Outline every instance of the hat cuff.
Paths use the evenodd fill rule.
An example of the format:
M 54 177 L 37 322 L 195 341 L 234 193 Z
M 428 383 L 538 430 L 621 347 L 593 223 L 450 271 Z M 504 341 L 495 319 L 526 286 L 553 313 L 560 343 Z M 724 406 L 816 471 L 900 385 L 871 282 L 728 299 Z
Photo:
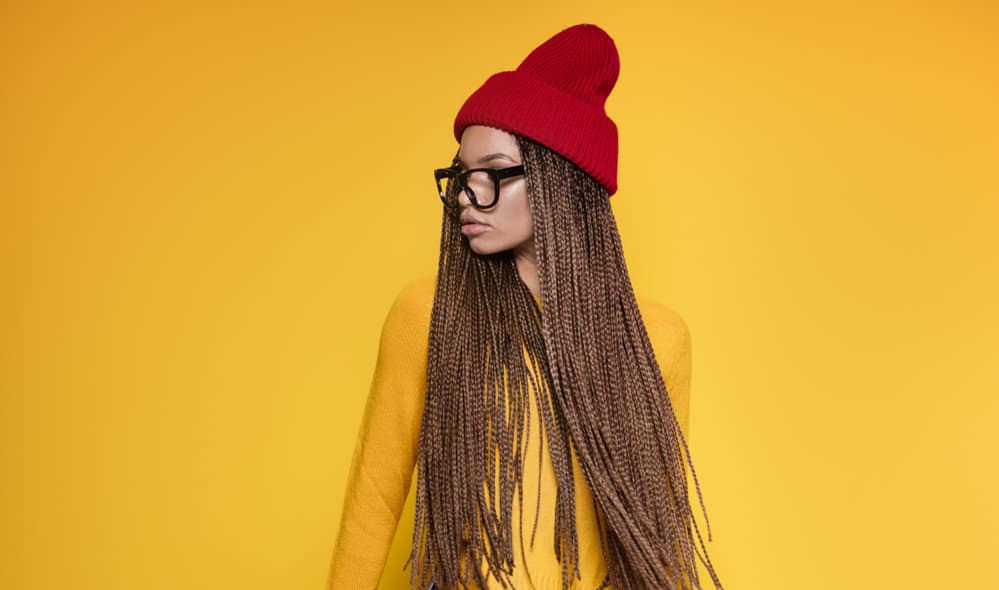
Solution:
M 617 189 L 618 131 L 615 123 L 606 114 L 602 107 L 596 107 L 521 71 L 504 71 L 492 75 L 465 102 L 457 114 L 454 124 L 454 137 L 460 142 L 464 127 L 475 124 L 486 125 L 529 137 L 566 157 L 599 182 L 613 195 Z

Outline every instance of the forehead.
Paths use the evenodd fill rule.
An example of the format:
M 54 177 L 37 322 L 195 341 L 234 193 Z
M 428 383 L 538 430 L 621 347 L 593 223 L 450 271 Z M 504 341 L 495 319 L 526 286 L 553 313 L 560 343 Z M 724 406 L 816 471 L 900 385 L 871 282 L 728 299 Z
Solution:
M 459 149 L 456 155 L 460 162 L 467 166 L 478 165 L 489 161 L 504 162 L 520 162 L 520 154 L 516 139 L 513 135 L 503 130 L 483 125 L 470 125 L 463 131 Z

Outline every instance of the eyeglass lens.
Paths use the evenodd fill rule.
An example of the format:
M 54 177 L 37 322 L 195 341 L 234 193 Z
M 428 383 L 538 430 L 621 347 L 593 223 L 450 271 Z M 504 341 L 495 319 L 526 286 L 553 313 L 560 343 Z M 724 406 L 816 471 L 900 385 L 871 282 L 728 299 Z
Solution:
M 495 184 L 489 173 L 484 171 L 476 171 L 468 174 L 466 182 L 472 194 L 468 196 L 470 200 L 474 197 L 479 207 L 488 207 L 496 200 Z M 457 206 L 461 187 L 457 177 L 445 177 L 440 180 L 442 190 L 445 196 L 446 201 L 449 206 Z

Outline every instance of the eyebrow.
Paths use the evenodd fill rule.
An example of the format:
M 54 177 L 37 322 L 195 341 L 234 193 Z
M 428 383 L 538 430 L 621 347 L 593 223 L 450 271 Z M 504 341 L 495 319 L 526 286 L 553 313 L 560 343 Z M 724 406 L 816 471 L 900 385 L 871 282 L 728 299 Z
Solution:
M 506 159 L 511 162 L 516 163 L 511 157 L 506 154 L 500 152 L 488 154 L 479 159 L 478 164 L 484 164 L 494 160 L 501 159 Z M 462 167 L 468 168 L 456 153 L 455 159 Z

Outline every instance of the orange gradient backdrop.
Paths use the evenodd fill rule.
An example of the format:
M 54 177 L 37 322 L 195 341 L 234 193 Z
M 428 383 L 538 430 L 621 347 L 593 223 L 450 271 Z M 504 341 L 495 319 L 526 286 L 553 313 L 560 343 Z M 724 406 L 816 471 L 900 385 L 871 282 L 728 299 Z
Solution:
M 3 553 L 0 587 L 27 590 L 323 589 L 353 444 L 374 366 L 380 325 L 395 293 L 407 280 L 436 270 L 440 217 L 430 169 L 446 164 L 455 148 L 450 125 L 464 98 L 493 72 L 514 68 L 533 47 L 572 23 L 596 22 L 616 38 L 622 73 L 606 107 L 620 128 L 620 189 L 613 202 L 635 288 L 680 312 L 691 328 L 694 346 L 690 442 L 714 537 L 708 551 L 729 590 L 999 587 L 995 567 L 999 389 L 999 81 L 999 21 L 995 2 L 575 3 L 120 3 L 6 2 L 1 21 L 2 78 L 0 243 L 4 262 L 2 363 Z M 409 497 L 381 587 L 400 589 L 413 518 Z

